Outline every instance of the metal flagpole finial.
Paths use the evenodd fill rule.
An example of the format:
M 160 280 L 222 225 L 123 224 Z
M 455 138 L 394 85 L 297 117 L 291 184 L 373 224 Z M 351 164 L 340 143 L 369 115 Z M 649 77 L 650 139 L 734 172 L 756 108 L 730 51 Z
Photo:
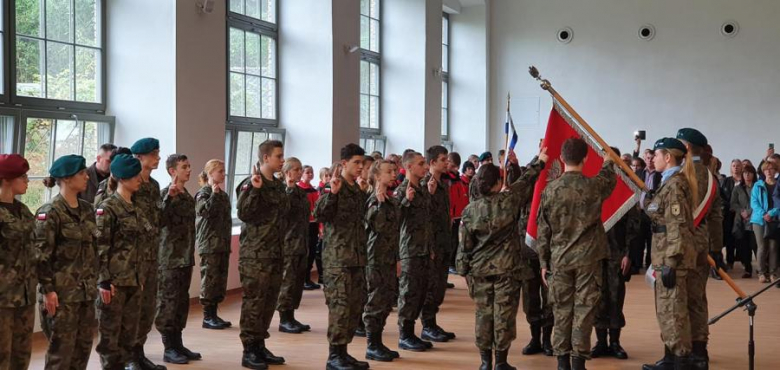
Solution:
M 530 66 L 529 68 L 529 72 L 532 77 L 541 82 L 541 88 L 548 91 L 551 86 L 550 82 L 547 80 L 542 78 L 541 74 L 535 66 Z

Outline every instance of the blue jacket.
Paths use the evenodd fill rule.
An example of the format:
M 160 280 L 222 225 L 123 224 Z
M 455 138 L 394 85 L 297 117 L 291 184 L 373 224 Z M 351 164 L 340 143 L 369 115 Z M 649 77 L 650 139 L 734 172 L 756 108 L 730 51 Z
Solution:
M 754 185 L 752 191 L 750 203 L 753 211 L 750 219 L 750 223 L 764 226 L 765 222 L 763 218 L 768 212 L 771 217 L 777 217 L 779 211 L 777 207 L 770 209 L 768 209 L 769 200 L 769 196 L 765 181 L 759 180 Z M 773 199 L 775 206 L 777 206 L 780 199 L 777 189 L 780 185 L 780 184 L 776 185 Z

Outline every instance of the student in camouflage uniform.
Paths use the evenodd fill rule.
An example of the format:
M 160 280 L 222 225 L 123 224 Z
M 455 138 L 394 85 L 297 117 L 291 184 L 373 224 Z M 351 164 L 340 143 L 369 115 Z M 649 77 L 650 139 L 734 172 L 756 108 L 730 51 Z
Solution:
M 27 160 L 16 154 L 1 154 L 0 159 L 0 250 L 4 251 L 0 255 L 0 370 L 19 369 L 23 370 L 28 368 L 32 349 L 32 335 L 35 316 L 36 256 L 33 243 L 34 217 L 28 208 L 14 197 L 26 193 L 28 186 L 27 174 L 29 167 Z
M 315 219 L 324 224 L 324 241 L 326 246 L 323 252 L 323 264 L 327 285 L 324 290 L 329 313 L 327 335 L 330 346 L 326 368 L 330 370 L 353 369 L 365 369 L 369 367 L 367 362 L 358 361 L 347 353 L 347 345 L 352 341 L 354 333 L 358 326 L 366 299 L 366 284 L 364 272 L 366 264 L 366 231 L 364 225 L 367 194 L 358 187 L 357 179 L 362 173 L 365 151 L 356 144 L 349 144 L 341 149 L 341 163 L 343 170 L 335 169 L 330 184 L 330 192 L 322 195 L 317 202 L 314 212 Z
M 305 279 L 308 248 L 308 230 L 311 206 L 304 190 L 296 185 L 302 176 L 302 163 L 296 157 L 291 157 L 285 160 L 282 170 L 286 184 L 286 192 L 289 204 L 289 211 L 285 217 L 288 226 L 285 231 L 283 253 L 284 257 L 283 278 L 277 305 L 280 319 L 279 331 L 289 333 L 302 333 L 310 330 L 310 326 L 299 322 L 295 319 L 294 311 L 300 307 Z
M 716 190 L 713 195 L 700 223 L 695 229 L 696 259 L 696 268 L 692 270 L 688 278 L 689 286 L 688 292 L 692 342 L 692 350 L 691 359 L 692 367 L 696 369 L 707 369 L 709 361 L 707 346 L 709 333 L 708 324 L 709 317 L 706 290 L 706 286 L 710 271 L 710 266 L 707 258 L 708 254 L 721 266 L 726 270 L 722 254 L 723 244 L 723 211 L 718 180 L 702 161 L 703 150 L 708 144 L 707 138 L 698 130 L 691 128 L 682 128 L 677 133 L 677 137 L 686 147 L 692 158 L 693 166 L 696 171 L 697 186 L 694 210 L 708 198 L 708 183 L 711 179 Z
M 437 342 L 446 342 L 455 338 L 455 334 L 444 330 L 437 324 L 436 316 L 443 301 L 446 291 L 449 266 L 452 252 L 451 234 L 452 230 L 450 215 L 450 195 L 449 184 L 442 178 L 448 170 L 449 161 L 447 148 L 437 145 L 429 148 L 426 152 L 426 161 L 430 170 L 420 182 L 422 187 L 426 187 L 429 182 L 433 181 L 436 185 L 430 189 L 430 210 L 428 222 L 431 226 L 431 244 L 434 254 L 434 258 L 430 264 L 428 277 L 430 285 L 420 316 L 423 326 L 422 339 Z
M 94 197 L 94 201 L 92 203 L 93 207 L 97 207 L 104 200 L 113 193 L 108 188 L 108 178 L 99 183 Z M 111 152 L 110 160 L 112 161 L 117 155 L 121 154 L 125 154 L 132 155 L 131 149 L 124 147 L 118 147 Z
M 537 217 L 538 229 L 538 248 L 543 279 L 548 286 L 555 318 L 553 345 L 555 354 L 558 358 L 559 369 L 585 370 L 585 361 L 590 358 L 590 338 L 596 311 L 600 297 L 599 287 L 601 283 L 601 261 L 607 257 L 607 239 L 601 219 L 602 204 L 611 194 L 617 182 L 612 161 L 606 158 L 599 174 L 591 179 L 583 175 L 582 170 L 588 151 L 588 144 L 580 138 L 570 138 L 563 143 L 561 158 L 565 165 L 565 172 L 546 186 L 543 192 Z M 547 279 L 546 272 L 551 270 L 551 276 Z
M 401 226 L 399 256 L 401 263 L 401 275 L 399 280 L 398 323 L 400 333 L 399 340 L 399 348 L 412 351 L 424 351 L 433 347 L 431 343 L 416 336 L 414 330 L 415 321 L 421 313 L 427 293 L 432 287 L 428 272 L 434 256 L 430 222 L 430 190 L 438 185 L 433 181 L 429 182 L 426 186 L 420 186 L 422 178 L 428 170 L 426 161 L 420 153 L 413 151 L 405 154 L 403 161 L 406 171 L 406 177 L 403 182 L 396 190 L 396 196 L 401 206 Z
M 217 314 L 217 305 L 223 301 L 226 294 L 232 232 L 231 206 L 229 197 L 222 187 L 225 181 L 225 165 L 221 160 L 213 159 L 207 162 L 199 177 L 201 188 L 195 195 L 196 207 L 196 241 L 200 258 L 201 285 L 200 292 L 200 303 L 203 307 L 204 317 L 202 327 L 209 329 L 223 329 L 231 326 L 231 322 L 222 320 Z
M 283 357 L 275 356 L 266 346 L 265 340 L 271 336 L 268 331 L 276 306 L 282 280 L 283 252 L 283 238 L 287 225 L 284 219 L 288 212 L 289 204 L 285 191 L 285 184 L 273 175 L 281 170 L 284 162 L 283 144 L 276 140 L 266 140 L 259 147 L 260 166 L 254 166 L 252 175 L 240 182 L 236 189 L 238 218 L 242 221 L 239 256 L 239 273 L 243 290 L 240 323 L 240 336 L 244 349 L 242 360 L 242 366 L 253 369 L 266 369 L 268 364 L 281 364 L 285 361 Z
M 161 243 L 159 251 L 159 283 L 158 287 L 155 326 L 160 333 L 165 350 L 163 361 L 176 364 L 186 364 L 190 360 L 201 360 L 201 355 L 186 348 L 182 342 L 182 332 L 185 327 L 189 311 L 189 291 L 194 263 L 195 225 L 195 200 L 189 193 L 185 186 L 191 175 L 191 166 L 187 157 L 181 154 L 171 154 L 166 161 L 166 169 L 172 180 L 170 184 L 161 190 L 162 203 L 161 222 Z
M 98 265 L 95 236 L 97 232 L 94 209 L 88 201 L 78 198 L 78 194 L 85 191 L 89 182 L 85 158 L 77 155 L 66 155 L 56 160 L 49 171 L 51 177 L 45 178 L 44 183 L 47 188 L 59 187 L 59 194 L 37 210 L 35 240 L 38 253 L 39 305 L 42 329 L 49 343 L 46 355 L 45 369 L 86 369 L 92 347 L 95 325 L 95 306 Z
M 139 160 L 128 155 L 123 154 L 115 157 L 111 165 L 111 174 L 108 185 L 113 193 L 96 208 L 97 242 L 97 250 L 99 263 L 97 283 L 99 288 L 99 296 L 96 303 L 97 310 L 99 338 L 96 350 L 100 357 L 102 368 L 111 370 L 120 369 L 137 370 L 143 368 L 133 354 L 141 306 L 141 297 L 143 286 L 143 278 L 140 267 L 142 261 L 141 234 L 146 232 L 145 226 L 148 222 L 143 216 L 133 197 L 141 185 L 141 164 Z
M 482 196 L 463 210 L 459 249 L 456 260 L 456 267 L 460 275 L 466 276 L 470 296 L 476 304 L 476 345 L 479 349 L 482 362 L 480 370 L 493 370 L 493 350 L 495 350 L 495 370 L 515 370 L 507 361 L 508 350 L 516 336 L 516 319 L 522 282 L 532 275 L 529 262 L 523 258 L 518 233 L 519 209 L 531 201 L 535 180 L 547 160 L 546 149 L 542 149 L 538 159 L 530 164 L 526 172 L 502 192 L 503 183 L 499 168 L 491 164 L 480 166 L 477 188 Z M 509 156 L 515 161 L 512 151 Z
M 691 369 L 690 356 L 692 350 L 691 335 L 691 324 L 689 312 L 691 282 L 689 278 L 696 267 L 696 247 L 693 241 L 695 237 L 692 210 L 696 203 L 697 188 L 696 171 L 691 159 L 691 155 L 680 141 L 672 138 L 665 138 L 657 141 L 654 146 L 655 153 L 654 164 L 656 169 L 662 173 L 662 183 L 656 191 L 647 194 L 642 206 L 652 223 L 652 267 L 655 271 L 655 290 L 656 312 L 665 349 L 665 356 L 653 365 L 644 365 L 643 370 Z M 684 169 L 680 167 L 684 162 Z
M 368 291 L 368 299 L 363 311 L 363 321 L 365 325 L 368 344 L 366 354 L 367 359 L 379 361 L 391 361 L 399 356 L 398 352 L 392 351 L 383 344 L 382 335 L 388 316 L 392 309 L 397 284 L 396 267 L 396 262 L 398 258 L 398 250 L 400 227 L 400 213 L 398 200 L 387 194 L 387 189 L 394 184 L 395 176 L 395 164 L 379 159 L 371 166 L 369 182 L 374 190 L 368 200 L 365 220 L 368 237 L 366 276 Z
M 134 352 L 135 359 L 144 370 L 164 370 L 164 366 L 156 365 L 145 356 L 143 348 L 154 323 L 156 310 L 156 301 L 158 286 L 158 258 L 160 243 L 161 206 L 162 202 L 159 183 L 151 176 L 151 172 L 158 168 L 160 160 L 159 140 L 152 138 L 145 138 L 137 141 L 132 145 L 131 151 L 141 163 L 143 168 L 141 175 L 142 183 L 140 188 L 134 197 L 134 202 L 146 220 L 140 240 L 141 263 L 139 269 L 143 280 L 142 284 L 143 288 L 141 294 L 140 315 Z

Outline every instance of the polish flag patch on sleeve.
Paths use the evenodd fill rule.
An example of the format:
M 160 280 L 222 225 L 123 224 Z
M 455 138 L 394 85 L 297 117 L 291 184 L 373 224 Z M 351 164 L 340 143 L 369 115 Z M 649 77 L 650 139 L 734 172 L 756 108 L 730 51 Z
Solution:
M 47 217 L 47 214 L 45 213 L 39 213 L 36 218 L 39 221 L 46 221 Z
M 102 216 L 104 213 L 104 209 L 100 208 L 99 207 L 96 211 L 96 215 L 98 216 Z

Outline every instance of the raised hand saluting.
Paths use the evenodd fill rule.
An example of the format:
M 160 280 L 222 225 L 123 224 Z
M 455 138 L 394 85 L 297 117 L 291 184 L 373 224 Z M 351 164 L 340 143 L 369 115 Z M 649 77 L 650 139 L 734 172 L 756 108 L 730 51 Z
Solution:
M 547 147 L 543 147 L 545 148 L 542 148 L 538 156 L 538 159 L 543 162 L 548 163 L 549 157 L 547 154 Z
M 330 187 L 331 193 L 335 195 L 336 194 L 340 191 L 342 185 L 341 174 L 342 169 L 338 166 L 334 171 L 334 172 L 330 181 Z
M 251 179 L 251 183 L 253 187 L 257 189 L 261 188 L 263 184 L 263 180 L 261 175 L 256 164 L 253 166 Z
M 427 187 L 430 194 L 434 194 L 436 192 L 437 186 L 437 182 L 434 176 L 431 176 L 431 177 L 427 184 Z
M 172 197 L 174 197 L 180 194 L 181 190 L 178 184 L 178 175 L 174 175 L 171 184 L 168 189 L 168 195 Z
M 407 187 L 405 196 L 410 202 L 414 199 L 416 192 L 412 185 L 410 183 L 408 187 Z

